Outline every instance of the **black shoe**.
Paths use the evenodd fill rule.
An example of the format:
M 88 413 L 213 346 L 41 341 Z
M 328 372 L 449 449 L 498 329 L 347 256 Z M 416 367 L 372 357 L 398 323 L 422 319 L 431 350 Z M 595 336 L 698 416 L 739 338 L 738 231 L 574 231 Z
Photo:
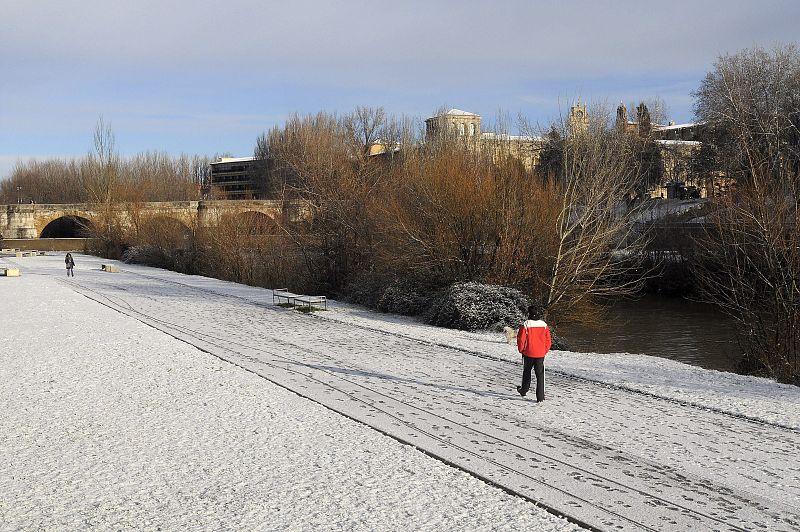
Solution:
M 517 386 L 516 388 L 520 396 L 524 397 L 526 396 L 526 392 L 523 392 L 521 386 Z

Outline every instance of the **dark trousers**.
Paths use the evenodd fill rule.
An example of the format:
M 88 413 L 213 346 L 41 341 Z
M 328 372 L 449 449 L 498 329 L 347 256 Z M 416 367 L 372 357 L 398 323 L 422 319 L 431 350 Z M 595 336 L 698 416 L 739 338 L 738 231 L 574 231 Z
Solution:
M 523 357 L 524 366 L 523 367 L 523 376 L 521 390 L 523 394 L 527 393 L 530 388 L 531 380 L 531 370 L 534 369 L 536 377 L 536 393 L 537 401 L 541 401 L 545 399 L 544 388 L 544 358 L 537 358 Z
M 68 267 L 67 270 L 67 276 L 74 276 L 73 268 L 72 267 Z

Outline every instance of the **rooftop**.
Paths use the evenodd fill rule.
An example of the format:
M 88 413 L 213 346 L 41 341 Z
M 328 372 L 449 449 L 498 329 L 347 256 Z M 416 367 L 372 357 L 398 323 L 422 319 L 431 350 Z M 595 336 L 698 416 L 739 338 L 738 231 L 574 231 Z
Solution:
M 676 124 L 662 125 L 658 124 L 653 126 L 653 128 L 660 131 L 682 129 L 694 127 L 698 125 L 698 123 L 684 123 L 682 124 Z
M 527 142 L 542 141 L 544 137 L 538 136 L 512 135 L 506 134 L 500 134 L 492 132 L 481 132 L 481 138 L 485 140 L 495 140 L 514 141 Z
M 218 164 L 228 163 L 247 162 L 255 161 L 255 157 L 240 157 L 236 158 L 232 157 L 221 157 L 216 161 L 209 163 L 213 165 Z
M 438 114 L 430 117 L 425 120 L 429 120 L 443 116 L 463 116 L 480 117 L 480 114 L 473 113 L 455 108 L 451 108 L 451 109 L 442 114 Z
M 655 142 L 662 145 L 669 146 L 700 146 L 702 143 L 699 141 L 675 140 L 664 140 L 656 139 Z

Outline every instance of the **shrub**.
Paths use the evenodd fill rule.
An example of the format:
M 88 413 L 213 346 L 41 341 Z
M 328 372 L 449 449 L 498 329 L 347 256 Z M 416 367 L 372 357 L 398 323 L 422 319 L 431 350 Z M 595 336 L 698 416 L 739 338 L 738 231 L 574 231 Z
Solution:
M 175 260 L 175 251 L 169 252 L 158 247 L 152 246 L 131 246 L 122 253 L 121 260 L 126 263 L 146 265 L 165 269 L 174 270 Z
M 734 368 L 735 372 L 741 375 L 749 375 L 763 377 L 770 377 L 771 375 L 770 369 L 764 364 L 761 357 L 758 357 L 751 354 L 745 354 L 736 364 Z
M 568 343 L 564 338 L 560 336 L 551 328 L 551 340 L 552 338 L 551 350 L 570 351 L 572 350 Z
M 377 309 L 382 312 L 411 316 L 421 314 L 428 306 L 431 298 L 430 291 L 420 283 L 407 278 L 394 280 L 384 291 L 377 303 Z
M 360 275 L 347 285 L 344 297 L 346 301 L 366 306 L 384 312 L 411 316 L 420 314 L 429 306 L 432 294 L 438 290 L 443 284 L 434 276 L 407 275 L 402 277 L 393 277 L 373 272 L 369 272 Z
M 371 272 L 365 272 L 356 277 L 348 283 L 343 292 L 343 299 L 347 302 L 365 306 L 374 309 L 378 307 L 378 303 L 389 283 L 384 276 Z
M 423 316 L 428 324 L 470 331 L 491 329 L 500 330 L 504 326 L 516 327 L 526 319 L 526 313 L 529 302 L 525 296 L 518 290 L 501 286 L 483 284 L 474 282 L 457 283 L 439 291 L 433 298 L 430 306 Z

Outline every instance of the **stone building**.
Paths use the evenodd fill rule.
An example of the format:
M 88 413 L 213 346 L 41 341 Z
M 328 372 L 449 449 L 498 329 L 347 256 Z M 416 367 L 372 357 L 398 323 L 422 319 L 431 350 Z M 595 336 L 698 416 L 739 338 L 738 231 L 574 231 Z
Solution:
M 493 159 L 497 160 L 506 155 L 518 159 L 523 165 L 526 170 L 531 171 L 538 165 L 540 154 L 545 142 L 545 138 L 538 136 L 512 135 L 503 133 L 485 132 L 481 130 L 481 115 L 454 108 L 429 118 L 425 120 L 427 141 L 445 136 L 456 139 L 461 139 L 477 149 L 484 150 L 492 155 Z M 568 121 L 570 135 L 579 135 L 585 133 L 589 126 L 589 117 L 586 105 L 579 102 L 571 106 Z
M 453 108 L 443 113 L 430 117 L 425 120 L 427 139 L 440 138 L 444 136 L 478 140 L 481 135 L 481 116 L 477 114 Z
M 617 109 L 615 127 L 620 131 L 655 143 L 661 163 L 661 180 L 649 192 L 650 198 L 679 199 L 703 198 L 720 193 L 713 186 L 711 176 L 699 175 L 694 169 L 694 162 L 703 144 L 697 140 L 702 124 L 694 123 L 677 124 L 673 121 L 665 125 L 652 122 L 649 111 L 643 102 L 637 108 L 635 121 L 629 119 L 627 107 L 621 102 Z
M 653 139 L 658 148 L 661 161 L 662 175 L 660 182 L 650 192 L 650 197 L 654 198 L 677 199 L 683 199 L 704 198 L 714 194 L 709 190 L 706 176 L 698 176 L 693 170 L 692 166 L 694 158 L 700 150 L 702 143 L 697 141 L 670 139 Z
M 426 139 L 430 140 L 445 137 L 462 140 L 474 149 L 484 150 L 492 156 L 493 160 L 498 160 L 504 156 L 508 156 L 518 159 L 528 171 L 532 170 L 537 164 L 543 141 L 541 137 L 513 135 L 491 132 L 482 132 L 481 127 L 481 115 L 457 109 L 452 109 L 448 111 L 425 119 L 426 131 Z
M 582 105 L 579 100 L 577 104 L 570 107 L 570 111 L 568 119 L 568 125 L 570 134 L 575 135 L 580 135 L 585 133 L 588 131 L 589 123 L 589 117 L 586 105 Z

